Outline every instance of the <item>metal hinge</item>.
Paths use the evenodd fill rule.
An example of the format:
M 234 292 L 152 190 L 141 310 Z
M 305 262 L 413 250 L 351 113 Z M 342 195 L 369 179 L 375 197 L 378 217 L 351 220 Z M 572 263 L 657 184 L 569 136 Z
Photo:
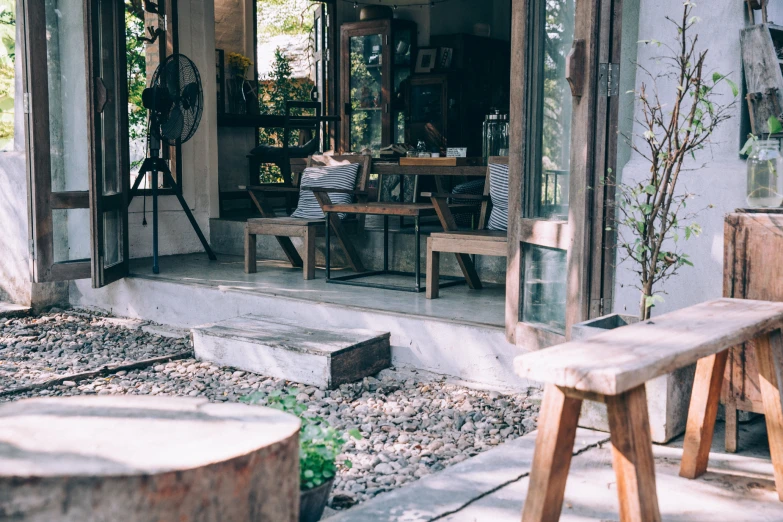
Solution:
M 29 239 L 29 249 L 30 255 L 32 259 L 35 259 L 35 243 L 34 239 Z
M 616 63 L 599 63 L 599 76 L 598 80 L 599 84 L 599 96 L 603 96 L 610 97 L 619 95 L 620 64 Z
M 164 31 L 168 31 L 167 20 L 167 15 L 164 15 L 163 18 L 163 29 Z
M 30 97 L 29 93 L 25 92 L 23 95 L 23 111 L 26 115 L 30 113 Z
M 387 45 L 388 45 L 388 35 L 384 35 L 384 44 Z
M 331 59 L 330 54 L 330 50 L 328 47 L 326 50 L 326 60 L 328 63 Z

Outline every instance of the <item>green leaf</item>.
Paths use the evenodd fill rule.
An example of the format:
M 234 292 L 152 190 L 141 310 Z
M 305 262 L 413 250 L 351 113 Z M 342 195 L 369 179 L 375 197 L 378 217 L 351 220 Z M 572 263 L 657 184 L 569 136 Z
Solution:
M 312 470 L 308 469 L 309 470 L 305 470 L 303 474 L 305 478 L 310 479 L 314 477 L 314 473 Z
M 343 461 L 343 466 L 348 469 L 352 469 L 353 466 L 352 461 L 351 461 L 347 459 Z
M 731 80 L 728 78 L 724 79 L 730 87 L 732 92 L 733 96 L 736 97 L 739 95 L 739 89 L 736 83 Z
M 351 437 L 355 439 L 360 440 L 363 438 L 360 432 L 357 428 L 352 428 L 354 429 L 349 430 L 348 433 Z
M 783 125 L 778 118 L 773 115 L 768 118 L 768 123 L 770 134 L 775 134 L 783 132 Z

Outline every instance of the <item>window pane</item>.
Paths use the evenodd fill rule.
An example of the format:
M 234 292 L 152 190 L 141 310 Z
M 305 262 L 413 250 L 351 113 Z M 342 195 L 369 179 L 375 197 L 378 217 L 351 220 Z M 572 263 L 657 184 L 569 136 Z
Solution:
M 65 8 L 56 0 L 45 0 L 47 35 L 47 57 L 52 191 L 87 191 L 89 187 L 88 137 L 87 124 L 88 119 L 87 95 L 85 87 L 86 75 L 83 2 L 72 2 Z M 86 257 L 90 258 L 88 249 Z
M 52 209 L 54 261 L 55 263 L 79 260 L 89 260 L 91 256 L 90 225 L 90 209 Z
M 543 51 L 543 88 L 541 169 L 539 181 L 541 185 L 541 195 L 539 213 L 539 217 L 559 217 L 567 215 L 568 203 L 572 101 L 570 89 L 565 77 L 565 58 L 572 46 L 574 35 L 574 26 L 575 4 L 574 0 L 547 0 L 544 35 L 546 40 L 541 47 Z
M 525 243 L 524 248 L 523 306 L 522 317 L 523 322 L 536 324 L 561 331 L 565 329 L 566 287 L 567 267 L 567 251 L 553 249 Z
M 123 239 L 123 234 L 121 217 L 119 211 L 115 210 L 104 212 L 103 217 L 104 221 L 103 225 L 104 229 L 104 259 L 103 261 L 105 269 L 121 262 L 123 255 L 122 249 Z
M 380 151 L 382 140 L 382 97 L 381 93 L 382 79 L 382 38 L 380 34 L 362 36 L 355 36 L 350 38 L 350 99 L 351 106 L 350 127 L 350 151 L 360 152 L 368 147 L 376 157 Z

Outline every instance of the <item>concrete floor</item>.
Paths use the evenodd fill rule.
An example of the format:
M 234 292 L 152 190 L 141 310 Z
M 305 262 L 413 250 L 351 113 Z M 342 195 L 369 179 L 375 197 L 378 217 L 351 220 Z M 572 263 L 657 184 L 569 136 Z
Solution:
M 110 311 L 117 316 L 142 319 L 181 328 L 188 328 L 250 314 L 296 322 L 304 327 L 366 329 L 391 333 L 392 361 L 393 366 L 419 369 L 452 377 L 469 386 L 475 385 L 484 389 L 520 391 L 534 384 L 520 378 L 513 371 L 513 359 L 526 350 L 507 342 L 503 325 L 505 309 L 503 286 L 490 284 L 481 290 L 471 290 L 464 285 L 442 289 L 440 299 L 429 300 L 421 293 L 374 289 L 325 283 L 324 270 L 316 270 L 316 280 L 304 281 L 300 270 L 278 261 L 259 261 L 257 274 L 244 274 L 243 259 L 238 256 L 218 255 L 218 261 L 210 262 L 204 253 L 161 257 L 159 275 L 152 274 L 150 259 L 132 260 L 131 276 L 99 289 L 93 289 L 88 280 L 72 282 L 70 289 L 70 300 L 73 305 Z M 398 283 L 413 286 L 413 277 L 393 276 Z
M 497 284 L 487 284 L 482 290 L 471 290 L 465 285 L 443 288 L 439 299 L 427 300 L 424 293 L 407 292 L 331 284 L 325 283 L 325 269 L 316 269 L 316 280 L 305 281 L 302 277 L 302 270 L 293 268 L 286 262 L 269 260 L 258 262 L 258 272 L 254 274 L 244 274 L 242 257 L 221 254 L 216 262 L 210 262 L 204 253 L 160 257 L 160 274 L 153 274 L 151 270 L 151 259 L 136 259 L 131 261 L 131 272 L 132 276 L 191 284 L 196 284 L 228 290 L 239 289 L 255 293 L 301 299 L 318 302 L 445 319 L 466 323 L 495 326 L 504 326 L 505 288 Z M 392 276 L 369 277 L 365 281 L 414 287 L 414 277 Z M 344 272 L 333 270 L 331 275 L 338 276 Z
M 453 522 L 518 522 L 526 496 L 536 432 L 504 445 L 391 493 L 385 494 L 345 512 L 332 515 L 327 522 L 357 522 L 371 520 L 378 522 L 419 522 L 439 520 Z M 779 522 L 783 520 L 783 505 L 776 495 L 763 416 L 741 426 L 740 450 L 736 455 L 723 452 L 723 423 L 717 425 L 708 473 L 693 482 L 678 476 L 682 438 L 666 446 L 654 446 L 658 499 L 663 520 L 681 522 Z M 611 466 L 611 447 L 606 434 L 580 428 L 568 479 L 561 522 L 619 521 L 615 475 Z

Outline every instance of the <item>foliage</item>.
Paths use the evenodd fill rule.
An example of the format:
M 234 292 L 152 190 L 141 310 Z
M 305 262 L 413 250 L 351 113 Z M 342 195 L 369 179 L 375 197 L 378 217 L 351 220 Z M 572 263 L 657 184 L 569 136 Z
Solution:
M 147 80 L 145 44 L 140 38 L 144 36 L 144 12 L 130 0 L 126 0 L 125 28 L 127 69 L 129 138 L 131 142 L 145 141 L 146 135 L 147 114 L 142 104 L 142 93 L 146 86 Z
M 227 60 L 229 67 L 233 70 L 235 77 L 245 78 L 247 71 L 250 66 L 252 62 L 249 58 L 239 53 L 232 52 L 228 54 Z
M 642 320 L 649 318 L 651 309 L 662 297 L 656 291 L 656 285 L 676 274 L 681 267 L 694 265 L 681 247 L 680 238 L 687 240 L 700 234 L 702 228 L 692 220 L 704 209 L 693 211 L 687 205 L 695 196 L 686 190 L 680 190 L 681 175 L 690 169 L 684 167 L 686 159 L 696 159 L 695 153 L 710 144 L 710 137 L 719 125 L 729 118 L 738 93 L 737 86 L 720 72 L 709 73 L 705 62 L 708 50 L 698 51 L 698 35 L 691 36 L 700 18 L 693 16 L 695 4 L 685 0 L 681 20 L 665 17 L 678 30 L 675 47 L 653 40 L 640 42 L 664 48 L 668 52 L 656 58 L 656 63 L 664 64 L 663 72 L 655 75 L 638 63 L 636 67 L 649 78 L 650 86 L 643 82 L 636 96 L 642 112 L 635 122 L 643 130 L 629 145 L 651 165 L 647 179 L 629 185 L 620 183 L 617 187 L 617 213 L 618 246 L 634 264 L 641 293 L 640 316 Z M 673 104 L 661 100 L 658 83 L 676 85 Z M 727 84 L 733 95 L 731 102 L 725 105 L 718 104 L 720 84 Z
M 309 0 L 257 0 L 257 23 L 259 39 L 262 43 L 272 36 L 309 34 L 313 28 L 313 19 L 311 10 L 314 4 Z
M 338 469 L 337 458 L 346 441 L 345 435 L 329 425 L 327 421 L 321 417 L 307 415 L 307 407 L 297 401 L 294 388 L 286 391 L 276 390 L 267 394 L 263 392 L 255 392 L 239 400 L 251 404 L 262 404 L 298 416 L 301 422 L 300 437 L 300 489 L 305 490 L 312 489 L 321 485 L 334 477 Z M 358 430 L 352 429 L 347 434 L 356 439 L 362 438 Z M 346 459 L 340 465 L 350 469 L 352 465 L 351 461 Z
M 0 0 L 0 149 L 6 150 L 13 140 L 14 132 L 14 118 L 15 72 L 14 66 L 15 62 L 16 2 L 12 0 Z
M 309 100 L 313 84 L 309 79 L 300 81 L 292 78 L 292 70 L 289 59 L 283 49 L 277 48 L 275 52 L 275 60 L 273 69 L 270 77 L 262 80 L 260 87 L 259 104 L 261 114 L 285 114 L 285 100 Z M 275 146 L 282 146 L 283 128 L 259 128 L 259 143 Z M 276 165 L 261 165 L 260 179 L 262 183 L 282 181 L 279 169 Z M 291 130 L 289 140 L 289 147 L 299 143 L 299 134 L 298 130 Z M 292 114 L 301 114 L 296 111 Z

